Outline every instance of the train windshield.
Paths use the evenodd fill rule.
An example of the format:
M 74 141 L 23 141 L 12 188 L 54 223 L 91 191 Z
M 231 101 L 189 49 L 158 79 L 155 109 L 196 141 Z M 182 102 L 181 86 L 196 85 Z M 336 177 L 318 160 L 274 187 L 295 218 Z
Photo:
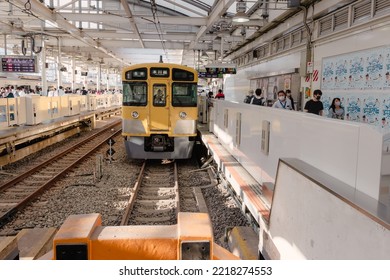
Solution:
M 147 104 L 147 83 L 145 82 L 133 82 L 129 83 L 127 82 L 123 82 L 123 105 L 128 106 L 146 106 Z
M 179 107 L 196 107 L 197 105 L 197 84 L 195 83 L 173 83 L 172 86 L 172 106 Z

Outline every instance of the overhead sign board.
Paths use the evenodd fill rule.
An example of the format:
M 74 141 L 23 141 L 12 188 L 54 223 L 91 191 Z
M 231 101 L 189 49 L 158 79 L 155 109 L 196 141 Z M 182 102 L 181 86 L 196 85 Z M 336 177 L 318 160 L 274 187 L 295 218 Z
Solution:
M 2 56 L 1 59 L 2 68 L 1 69 L 2 72 L 12 72 L 31 73 L 35 73 L 36 71 L 36 59 L 33 57 L 14 57 Z
M 215 75 L 232 74 L 236 74 L 236 66 L 235 64 L 227 63 L 212 63 L 214 64 L 209 64 L 205 66 L 206 71 L 205 72 L 210 75 Z

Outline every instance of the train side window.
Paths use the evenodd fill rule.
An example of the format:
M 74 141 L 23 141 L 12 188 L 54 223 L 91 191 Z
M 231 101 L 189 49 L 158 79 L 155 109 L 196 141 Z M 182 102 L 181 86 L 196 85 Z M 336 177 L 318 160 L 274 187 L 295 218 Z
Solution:
M 162 107 L 166 106 L 166 86 L 164 85 L 154 85 L 153 88 L 153 105 L 155 106 Z
M 147 104 L 147 86 L 146 82 L 134 82 L 128 83 L 124 82 L 123 85 L 123 105 L 128 106 L 146 106 Z

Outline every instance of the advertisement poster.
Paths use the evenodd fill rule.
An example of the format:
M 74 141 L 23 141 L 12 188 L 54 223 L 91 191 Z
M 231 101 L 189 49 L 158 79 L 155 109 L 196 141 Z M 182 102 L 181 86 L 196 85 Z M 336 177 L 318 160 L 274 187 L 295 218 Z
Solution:
M 380 90 L 390 87 L 390 78 L 389 74 L 390 70 L 390 47 L 388 46 L 365 50 L 348 54 L 325 58 L 323 59 L 322 66 L 322 90 L 368 90 L 366 89 Z
M 304 87 L 305 99 L 307 99 L 311 98 L 311 91 L 310 87 Z
M 378 128 L 389 129 L 390 115 L 390 45 L 350 53 L 324 58 L 322 62 L 322 71 L 321 88 L 323 92 L 322 101 L 324 105 L 324 114 L 327 112 L 333 98 L 337 97 L 341 99 L 341 104 L 345 109 L 346 114 L 344 119 L 352 121 L 363 122 L 374 126 Z M 308 97 L 305 90 L 305 97 Z

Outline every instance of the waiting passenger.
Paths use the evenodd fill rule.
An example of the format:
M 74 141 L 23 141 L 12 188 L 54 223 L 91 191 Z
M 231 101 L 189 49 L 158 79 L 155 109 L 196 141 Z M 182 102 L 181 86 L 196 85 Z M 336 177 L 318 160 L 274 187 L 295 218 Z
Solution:
M 22 86 L 18 87 L 16 92 L 15 97 L 21 97 L 26 95 L 26 93 L 24 89 L 24 87 L 20 87 Z
M 258 87 L 255 91 L 255 94 L 251 100 L 250 104 L 259 105 L 261 106 L 264 105 L 265 101 L 263 97 L 261 96 L 262 94 L 262 90 L 259 88 Z
M 65 95 L 65 91 L 63 90 L 63 86 L 59 86 L 59 89 L 57 91 L 58 96 L 64 96 Z
M 320 100 L 322 95 L 322 91 L 318 89 L 316 89 L 313 94 L 313 99 L 310 100 L 306 102 L 304 109 L 305 112 L 316 114 L 322 116 L 323 112 L 323 104 Z
M 5 97 L 8 98 L 14 98 L 15 97 L 13 92 L 11 91 L 9 92 L 8 93 Z
M 295 110 L 295 106 L 293 96 L 292 98 L 291 90 L 287 89 L 286 92 L 286 96 L 289 100 L 290 98 L 292 109 L 293 110 Z
M 254 96 L 254 89 L 253 91 L 252 89 L 248 91 L 248 96 L 247 94 L 244 100 L 244 103 L 250 104 L 252 100 L 252 99 Z
M 209 91 L 207 97 L 207 103 L 208 107 L 213 107 L 213 104 L 211 100 L 214 98 L 213 93 L 212 91 Z
M 222 89 L 219 89 L 217 95 L 216 93 L 215 99 L 224 99 L 225 97 L 224 92 L 223 94 Z
M 330 107 L 329 108 L 328 116 L 329 118 L 342 119 L 342 120 L 344 119 L 345 111 L 341 104 L 340 98 L 337 98 L 337 97 L 333 99 Z
M 288 110 L 292 110 L 292 107 L 290 99 L 286 98 L 286 93 L 282 90 L 281 89 L 278 93 L 278 100 L 274 103 L 272 107 L 275 108 L 285 109 Z

